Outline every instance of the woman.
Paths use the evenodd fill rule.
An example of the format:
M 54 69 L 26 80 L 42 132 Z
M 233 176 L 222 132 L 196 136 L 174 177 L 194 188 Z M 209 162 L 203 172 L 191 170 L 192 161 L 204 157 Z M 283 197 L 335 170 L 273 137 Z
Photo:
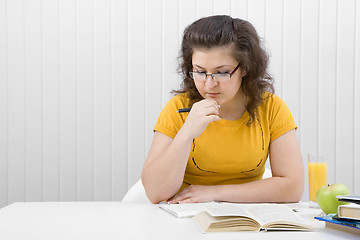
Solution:
M 268 56 L 261 46 L 260 40 L 255 29 L 249 22 L 227 16 L 211 16 L 196 21 L 185 29 L 182 43 L 180 68 L 183 76 L 182 87 L 163 109 L 154 128 L 154 138 L 142 172 L 142 180 L 147 195 L 151 202 L 158 203 L 165 200 L 169 203 L 184 203 L 218 201 L 235 202 L 296 202 L 300 200 L 303 192 L 303 167 L 301 154 L 295 131 L 297 127 L 287 106 L 280 98 L 273 94 L 272 78 L 266 73 Z M 272 178 L 262 179 L 268 154 L 272 171 Z M 179 112 L 177 110 L 190 107 L 190 112 Z

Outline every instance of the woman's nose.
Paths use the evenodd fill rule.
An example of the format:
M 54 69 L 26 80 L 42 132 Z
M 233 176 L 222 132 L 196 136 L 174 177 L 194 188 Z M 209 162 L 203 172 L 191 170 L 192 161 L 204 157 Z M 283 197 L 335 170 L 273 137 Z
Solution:
M 206 86 L 209 88 L 212 88 L 218 85 L 218 81 L 215 80 L 212 75 L 210 75 L 210 74 L 206 76 L 205 85 Z

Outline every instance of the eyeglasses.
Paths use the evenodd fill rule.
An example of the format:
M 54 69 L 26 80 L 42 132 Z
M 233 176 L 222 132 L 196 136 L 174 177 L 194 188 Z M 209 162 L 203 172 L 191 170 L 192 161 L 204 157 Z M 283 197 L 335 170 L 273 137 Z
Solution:
M 225 82 L 231 79 L 232 76 L 237 70 L 240 66 L 240 62 L 231 73 L 210 73 L 193 71 L 189 72 L 189 74 L 192 79 L 196 81 L 206 81 L 207 77 L 211 75 L 212 79 L 218 82 Z

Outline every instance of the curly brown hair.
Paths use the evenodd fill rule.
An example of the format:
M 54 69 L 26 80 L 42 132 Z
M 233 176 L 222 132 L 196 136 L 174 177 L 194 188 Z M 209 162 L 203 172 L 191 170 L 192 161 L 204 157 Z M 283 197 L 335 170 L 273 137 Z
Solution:
M 246 109 L 249 113 L 250 117 L 248 124 L 252 123 L 256 116 L 256 109 L 264 100 L 264 92 L 274 92 L 273 79 L 267 72 L 268 59 L 268 55 L 263 48 L 259 37 L 253 25 L 247 21 L 224 15 L 217 15 L 199 19 L 187 27 L 184 32 L 179 60 L 179 73 L 184 77 L 179 90 L 174 90 L 173 93 L 186 93 L 190 100 L 190 105 L 203 99 L 196 87 L 193 79 L 189 76 L 189 72 L 193 70 L 192 61 L 192 56 L 195 48 L 207 48 L 227 46 L 231 46 L 234 50 L 234 57 L 240 64 L 240 68 L 247 73 L 243 78 L 241 88 L 248 100 Z

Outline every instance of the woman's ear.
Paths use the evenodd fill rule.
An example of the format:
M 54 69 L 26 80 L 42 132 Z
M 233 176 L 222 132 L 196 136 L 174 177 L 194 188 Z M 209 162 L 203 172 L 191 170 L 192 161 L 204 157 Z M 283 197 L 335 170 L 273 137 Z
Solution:
M 241 78 L 245 77 L 247 73 L 245 70 L 242 70 L 241 73 Z

